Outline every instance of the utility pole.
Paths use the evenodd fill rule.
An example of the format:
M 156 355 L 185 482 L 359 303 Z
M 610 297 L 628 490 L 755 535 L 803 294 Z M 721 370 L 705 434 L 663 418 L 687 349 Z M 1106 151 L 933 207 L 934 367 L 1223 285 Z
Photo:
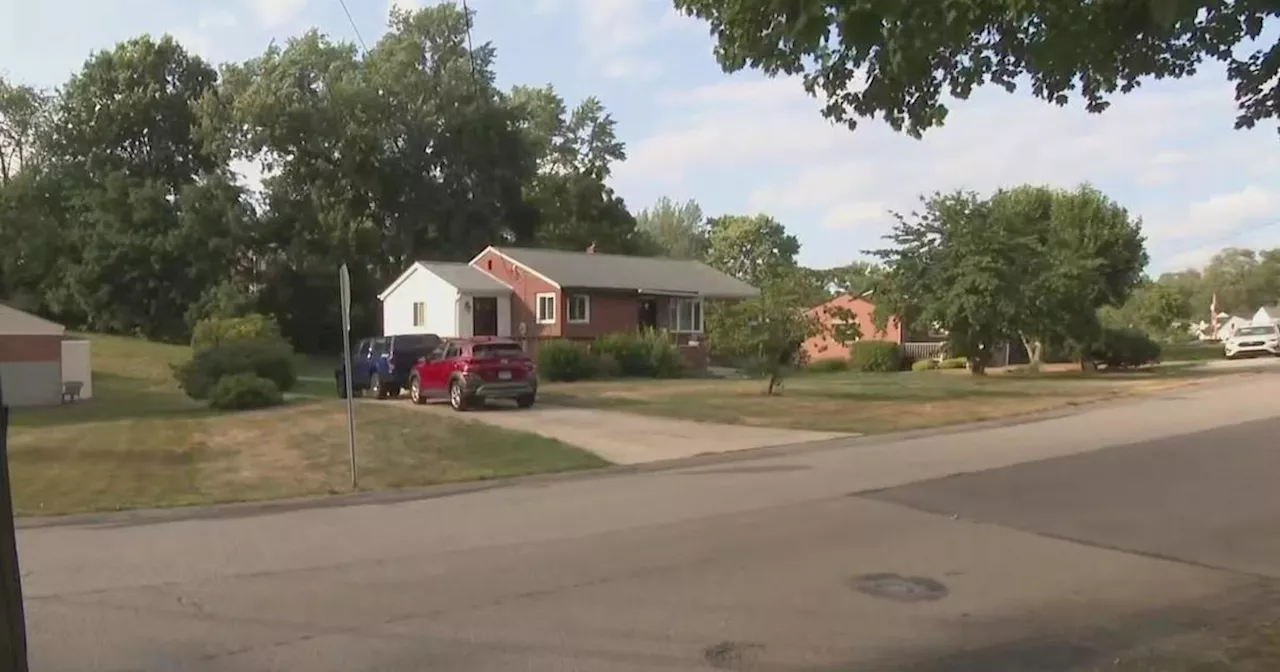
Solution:
M 0 669 L 16 672 L 29 672 L 28 665 L 24 607 L 21 588 L 21 577 L 18 558 L 11 492 L 7 442 L 9 419 L 9 408 L 4 404 L 2 384 L 0 387 Z

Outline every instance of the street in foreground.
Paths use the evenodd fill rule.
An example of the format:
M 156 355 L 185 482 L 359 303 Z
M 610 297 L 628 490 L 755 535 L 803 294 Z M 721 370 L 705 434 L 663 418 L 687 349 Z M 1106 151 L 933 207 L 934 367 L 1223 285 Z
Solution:
M 34 670 L 182 670 L 254 672 L 260 670 L 894 670 L 990 672 L 1085 669 L 1129 654 L 1134 646 L 1270 602 L 1270 577 L 1280 577 L 1280 502 L 1277 489 L 1280 376 L 1262 374 L 1033 423 L 912 439 L 851 440 L 848 445 L 657 472 L 583 477 L 557 483 L 532 483 L 437 499 L 252 515 L 239 510 L 197 520 L 30 528 L 20 532 Z

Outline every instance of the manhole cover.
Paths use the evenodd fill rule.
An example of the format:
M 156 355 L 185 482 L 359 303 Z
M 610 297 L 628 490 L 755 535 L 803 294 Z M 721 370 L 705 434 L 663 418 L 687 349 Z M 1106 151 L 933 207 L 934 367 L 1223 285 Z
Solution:
M 760 653 L 764 649 L 763 645 L 746 642 L 725 641 L 706 647 L 703 652 L 704 658 L 713 668 L 727 670 L 745 670 L 755 663 Z
M 858 591 L 871 596 L 903 602 L 937 601 L 944 598 L 949 594 L 949 590 L 942 582 L 926 577 L 905 577 L 895 573 L 875 573 L 854 577 L 852 584 Z

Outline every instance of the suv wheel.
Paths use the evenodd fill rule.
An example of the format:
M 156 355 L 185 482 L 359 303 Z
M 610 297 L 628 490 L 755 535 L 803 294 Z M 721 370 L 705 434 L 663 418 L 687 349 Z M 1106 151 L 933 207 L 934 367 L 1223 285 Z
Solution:
M 535 394 L 525 394 L 516 398 L 516 403 L 519 408 L 529 408 L 534 405 L 536 398 Z
M 463 411 L 468 410 L 469 401 L 465 395 L 464 391 L 459 381 L 455 380 L 449 384 L 449 397 L 452 408 L 456 411 Z
M 412 403 L 421 405 L 426 403 L 426 400 L 422 393 L 420 378 L 415 375 L 410 379 L 409 386 L 409 395 Z

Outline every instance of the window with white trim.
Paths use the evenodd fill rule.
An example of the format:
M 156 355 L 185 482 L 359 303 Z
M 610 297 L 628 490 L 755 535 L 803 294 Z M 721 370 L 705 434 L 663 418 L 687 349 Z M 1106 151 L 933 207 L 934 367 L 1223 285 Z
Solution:
M 553 293 L 540 293 L 535 296 L 535 311 L 536 322 L 540 324 L 554 324 L 556 321 L 556 295 Z
M 580 294 L 569 295 L 567 310 L 567 319 L 569 323 L 590 323 L 590 295 Z
M 703 306 L 701 298 L 672 298 L 669 304 L 669 321 L 668 330 L 675 333 L 703 333 Z
M 412 307 L 413 314 L 412 321 L 412 325 L 415 327 L 420 327 L 425 326 L 425 302 L 413 302 Z

